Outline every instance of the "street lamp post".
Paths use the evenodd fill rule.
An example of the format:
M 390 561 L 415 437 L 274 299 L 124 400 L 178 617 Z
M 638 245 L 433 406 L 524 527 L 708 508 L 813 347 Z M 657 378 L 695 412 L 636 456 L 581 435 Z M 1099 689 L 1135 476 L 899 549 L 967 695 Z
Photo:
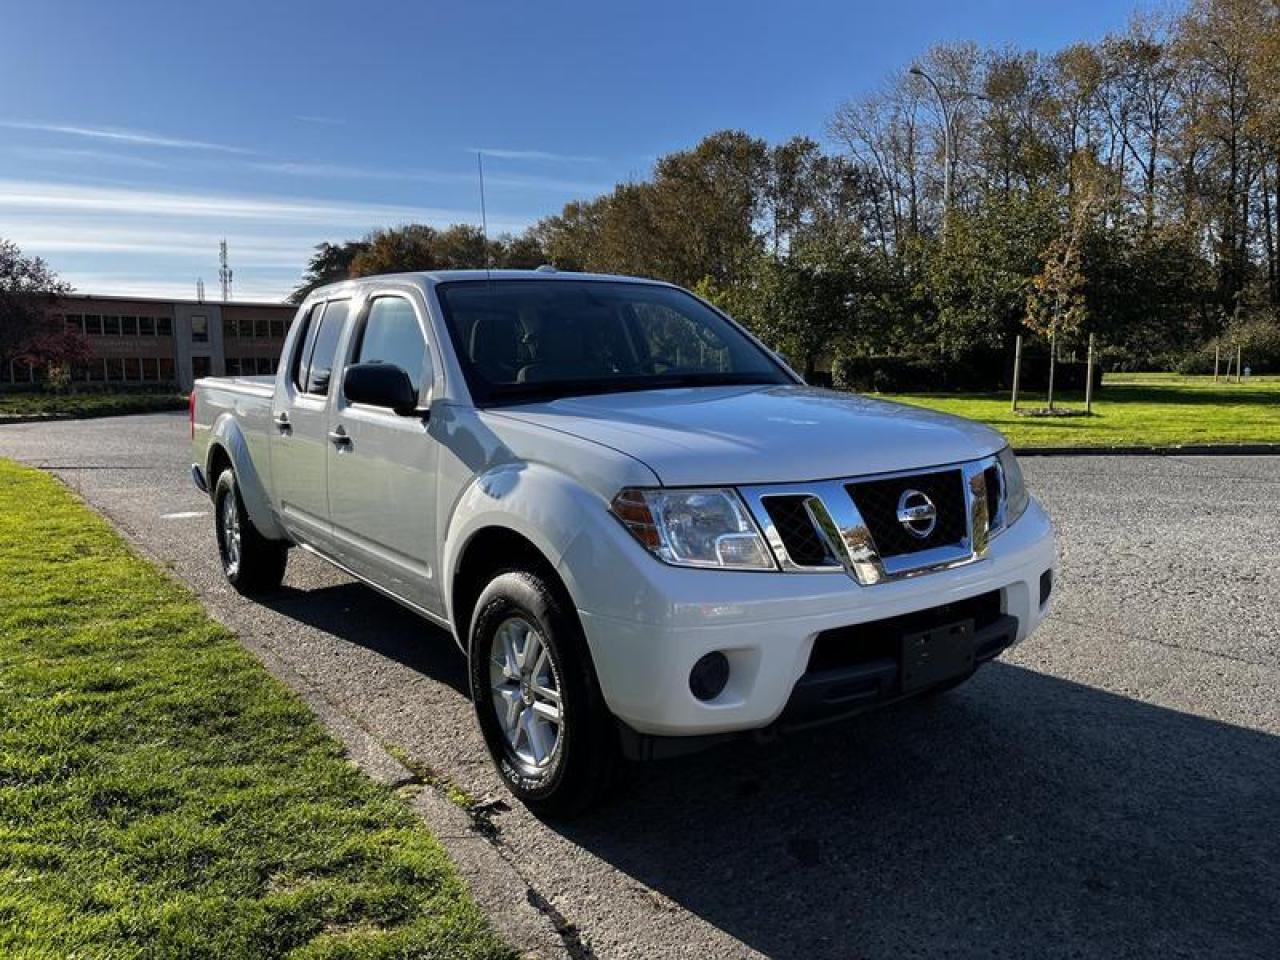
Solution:
M 945 234 L 951 204 L 952 186 L 952 112 L 947 100 L 940 87 L 933 77 L 919 66 L 912 66 L 908 73 L 922 78 L 929 84 L 938 100 L 943 119 L 944 173 L 943 216 L 943 227 Z

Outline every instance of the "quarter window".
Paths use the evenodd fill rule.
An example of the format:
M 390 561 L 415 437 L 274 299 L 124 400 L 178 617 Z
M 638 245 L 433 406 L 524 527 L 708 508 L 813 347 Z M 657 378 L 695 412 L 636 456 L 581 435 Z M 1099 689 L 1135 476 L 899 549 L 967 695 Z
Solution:
M 355 358 L 357 363 L 388 363 L 401 367 L 409 375 L 415 394 L 420 393 L 426 346 L 415 312 L 410 302 L 399 297 L 383 297 L 374 300 L 369 310 Z

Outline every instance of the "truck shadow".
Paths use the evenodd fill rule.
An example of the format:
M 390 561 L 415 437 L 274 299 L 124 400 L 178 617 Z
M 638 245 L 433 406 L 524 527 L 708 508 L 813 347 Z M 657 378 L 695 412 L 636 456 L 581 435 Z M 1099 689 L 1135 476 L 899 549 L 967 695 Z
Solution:
M 1280 941 L 1280 738 L 1151 705 L 999 662 L 987 667 L 969 685 L 934 703 L 908 704 L 765 746 L 741 743 L 708 754 L 641 768 L 612 803 L 589 818 L 556 828 L 569 840 L 765 955 L 782 958 L 985 955 L 1074 956 L 1156 955 L 1273 956 Z
M 968 685 L 933 702 L 906 704 L 765 744 L 744 740 L 698 755 L 635 767 L 610 802 L 579 820 L 542 826 L 648 888 L 654 925 L 675 908 L 689 911 L 760 953 L 785 960 L 922 955 L 1273 957 L 1280 938 L 1280 737 L 1153 705 L 999 661 L 984 668 Z M 447 635 L 358 583 L 302 590 L 286 587 L 266 602 L 274 610 L 392 660 L 456 692 L 430 709 L 469 711 L 465 664 Z M 494 820 L 500 831 L 506 818 L 529 818 L 519 806 Z
M 325 587 L 302 589 L 286 585 L 274 593 L 261 599 L 263 605 L 296 621 L 338 636 L 343 640 L 379 654 L 450 687 L 470 702 L 466 662 L 449 634 L 361 583 L 348 581 Z

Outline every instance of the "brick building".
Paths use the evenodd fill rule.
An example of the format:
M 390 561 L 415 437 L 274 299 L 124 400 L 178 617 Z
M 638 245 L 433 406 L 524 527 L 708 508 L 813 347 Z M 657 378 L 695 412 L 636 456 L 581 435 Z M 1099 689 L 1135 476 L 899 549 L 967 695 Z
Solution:
M 207 375 L 253 375 L 274 373 L 286 333 L 297 309 L 293 305 L 276 303 L 225 302 L 86 295 L 70 295 L 59 299 L 53 311 L 71 326 L 85 334 L 91 349 L 91 360 L 72 371 L 75 382 L 126 387 L 169 384 L 188 390 L 195 379 Z M 0 365 L 0 386 L 17 386 L 38 381 L 37 372 L 16 364 Z

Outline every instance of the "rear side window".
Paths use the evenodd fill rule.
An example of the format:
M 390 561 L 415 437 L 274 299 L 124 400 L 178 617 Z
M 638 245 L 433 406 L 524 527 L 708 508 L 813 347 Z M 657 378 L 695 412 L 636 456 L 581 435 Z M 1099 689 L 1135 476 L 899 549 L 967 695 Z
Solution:
M 324 307 L 324 303 L 317 303 L 311 307 L 302 320 L 303 325 L 296 343 L 292 366 L 292 380 L 296 389 L 305 391 L 310 365 L 310 358 L 314 345 L 315 336 L 319 326 L 319 319 Z
M 309 393 L 319 395 L 327 394 L 338 344 L 349 310 L 349 301 L 329 301 L 320 319 L 310 356 L 310 361 L 305 390 Z
M 372 302 L 355 357 L 355 363 L 386 363 L 401 367 L 408 374 L 416 394 L 420 391 L 425 358 L 426 344 L 411 303 L 399 297 L 381 297 Z

